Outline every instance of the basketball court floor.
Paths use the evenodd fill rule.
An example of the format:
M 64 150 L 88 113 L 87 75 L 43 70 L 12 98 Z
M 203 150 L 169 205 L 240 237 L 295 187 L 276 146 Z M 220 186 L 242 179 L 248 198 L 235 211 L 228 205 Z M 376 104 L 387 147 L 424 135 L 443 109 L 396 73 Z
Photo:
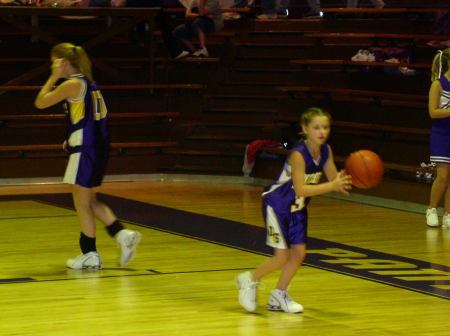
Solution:
M 306 308 L 303 314 L 291 314 L 266 311 L 265 306 L 269 294 L 275 285 L 278 272 L 266 277 L 259 291 L 259 307 L 256 313 L 248 313 L 239 306 L 234 279 L 237 274 L 254 268 L 272 253 L 264 244 L 265 239 L 261 209 L 261 187 L 252 185 L 209 182 L 167 180 L 163 181 L 119 182 L 105 183 L 100 189 L 100 196 L 129 227 L 143 233 L 143 239 L 134 260 L 125 269 L 117 266 L 118 249 L 114 242 L 99 225 L 97 245 L 105 264 L 102 271 L 76 271 L 65 268 L 65 259 L 77 256 L 79 229 L 76 214 L 72 206 L 69 187 L 61 184 L 38 184 L 0 187 L 0 306 L 0 335 L 231 335 L 324 336 L 383 335 L 450 335 L 450 230 L 426 228 L 422 214 L 368 205 L 325 197 L 314 197 L 309 207 L 309 255 L 292 282 L 290 295 Z

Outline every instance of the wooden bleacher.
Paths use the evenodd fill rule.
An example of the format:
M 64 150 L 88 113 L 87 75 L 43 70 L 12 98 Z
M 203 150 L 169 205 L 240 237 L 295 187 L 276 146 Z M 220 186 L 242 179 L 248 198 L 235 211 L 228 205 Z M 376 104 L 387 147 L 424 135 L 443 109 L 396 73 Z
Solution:
M 285 86 L 279 88 L 279 90 L 294 97 L 298 97 L 298 95 L 305 95 L 310 98 L 315 94 L 320 94 L 325 95 L 327 99 L 336 99 L 337 96 L 341 100 L 356 101 L 356 100 L 376 103 L 382 105 L 390 105 L 410 107 L 412 106 L 417 107 L 422 107 L 426 108 L 427 104 L 428 96 L 426 95 L 406 94 L 390 92 L 364 90 L 346 89 L 320 87 L 298 86 Z
M 315 60 L 311 59 L 295 59 L 290 61 L 290 63 L 296 65 L 301 65 L 305 70 L 309 70 L 310 66 L 319 65 L 336 65 L 340 66 L 344 70 L 348 67 L 407 67 L 413 69 L 424 69 L 428 70 L 432 67 L 430 63 L 418 63 L 410 62 L 406 63 L 400 62 L 401 63 L 381 62 L 358 62 L 349 60 L 335 59 L 319 59 Z
M 395 172 L 401 172 L 411 174 L 415 174 L 419 167 L 414 165 L 406 165 L 390 162 L 383 162 L 385 169 Z M 262 152 L 271 153 L 279 155 L 284 156 L 288 154 L 289 150 L 284 148 L 280 148 L 262 147 L 261 150 Z M 339 168 L 343 168 L 346 157 L 340 156 L 334 156 L 334 161 L 339 164 Z
M 337 133 L 347 136 L 354 134 L 367 134 L 382 138 L 399 134 L 411 141 L 426 139 L 428 130 L 411 122 L 404 128 L 380 119 L 395 108 L 402 117 L 411 107 L 426 114 L 426 93 L 417 82 L 424 77 L 389 77 L 385 74 L 343 73 L 345 69 L 369 66 L 384 67 L 405 66 L 420 70 L 422 76 L 430 67 L 429 59 L 432 52 L 424 42 L 436 37 L 428 33 L 434 8 L 419 11 L 388 8 L 365 20 L 331 16 L 333 8 L 329 8 L 324 19 L 288 19 L 268 21 L 250 19 L 250 9 L 237 9 L 232 11 L 243 13 L 245 18 L 236 24 L 232 24 L 224 31 L 211 35 L 211 58 L 186 58 L 173 63 L 167 58 L 162 44 L 157 44 L 156 53 L 150 57 L 147 51 L 129 43 L 127 33 L 123 31 L 104 53 L 93 54 L 93 59 L 116 66 L 130 72 L 145 69 L 151 62 L 171 75 L 161 83 L 161 77 L 156 77 L 156 82 L 143 84 L 100 82 L 100 88 L 113 97 L 118 91 L 119 108 L 113 107 L 110 114 L 111 125 L 137 126 L 142 121 L 175 118 L 170 127 L 174 127 L 174 141 L 159 141 L 176 145 L 151 147 L 161 136 L 155 136 L 155 141 L 133 141 L 133 137 L 113 142 L 121 145 L 113 148 L 114 153 L 125 159 L 127 151 L 154 150 L 172 158 L 171 165 L 162 165 L 162 171 L 200 172 L 240 174 L 244 145 L 256 138 L 278 139 L 280 131 L 286 121 L 285 109 L 292 109 L 296 114 L 309 103 L 330 108 L 330 112 L 339 118 L 333 123 Z M 416 62 L 404 64 L 354 62 L 346 61 L 362 46 L 369 46 L 379 42 L 390 44 L 398 41 L 414 48 L 414 52 L 421 52 Z M 126 109 L 126 96 L 140 92 L 144 93 L 151 90 L 153 96 L 164 96 L 169 89 L 174 95 L 172 112 L 178 114 L 156 116 L 163 108 L 152 106 Z M 6 114 L 4 127 L 23 127 L 28 124 L 62 123 L 63 116 L 33 117 L 27 112 L 22 119 L 19 113 L 13 112 Z M 34 52 L 18 55 L 3 54 L 0 64 L 48 63 L 47 54 Z M 19 84 L 0 86 L 0 92 L 34 95 L 39 86 Z M 323 74 L 296 72 L 296 67 L 317 66 L 335 66 L 342 71 Z M 370 114 L 352 121 L 351 115 L 357 108 L 366 106 L 376 107 L 380 112 L 376 119 Z M 322 78 L 339 81 L 334 88 L 320 87 Z M 207 71 L 195 63 L 215 64 L 218 72 Z M 224 62 L 223 51 L 231 45 L 234 49 L 228 62 Z M 395 88 L 403 80 L 413 83 L 400 93 Z M 388 167 L 408 171 L 400 162 L 389 162 Z M 386 81 L 386 88 L 372 87 L 371 80 Z M 413 16 L 406 18 L 405 14 L 421 14 L 416 31 Z M 378 19 L 386 13 L 388 25 L 382 29 Z M 362 8 L 351 12 L 376 13 L 372 8 Z M 186 103 L 186 92 L 194 92 L 198 95 Z M 367 77 L 367 86 L 359 90 L 358 82 Z M 185 9 L 179 8 L 168 12 L 181 15 Z M 341 112 L 337 107 L 349 106 L 349 111 Z M 87 36 L 92 36 L 94 31 L 83 28 Z M 126 142 L 137 146 L 120 149 Z M 66 35 L 70 38 L 77 33 L 75 28 Z M 92 24 L 103 29 L 104 21 Z M 25 157 L 38 153 L 25 150 Z M 14 39 L 14 31 L 4 37 Z M 292 82 L 281 85 L 288 76 Z M 337 11 L 343 14 L 351 13 L 345 9 Z M 345 152 L 339 152 L 338 158 L 345 156 Z M 156 41 L 160 42 L 159 34 L 155 33 Z M 231 78 L 220 76 L 231 73 Z M 308 98 L 294 100 L 289 97 Z M 20 152 L 7 152 L 15 156 Z M 316 74 L 318 78 L 308 83 Z M 277 85 L 284 88 L 277 91 Z M 167 62 L 169 69 L 164 68 Z
M 402 8 L 398 7 L 394 8 L 390 7 L 378 8 L 335 8 L 337 7 L 332 8 L 323 8 L 319 9 L 324 13 L 354 14 L 368 13 L 385 14 L 390 14 L 395 13 L 395 14 L 418 13 L 434 13 L 442 11 L 450 11 L 450 8 L 440 7 L 404 7 Z
M 350 45 L 352 40 L 370 40 L 372 45 L 378 45 L 383 40 L 387 41 L 390 44 L 402 44 L 406 43 L 413 46 L 427 48 L 426 42 L 433 40 L 441 40 L 443 41 L 450 40 L 450 35 L 419 34 L 383 33 L 347 33 L 334 32 L 330 33 L 306 33 L 305 38 L 314 38 L 317 45 Z

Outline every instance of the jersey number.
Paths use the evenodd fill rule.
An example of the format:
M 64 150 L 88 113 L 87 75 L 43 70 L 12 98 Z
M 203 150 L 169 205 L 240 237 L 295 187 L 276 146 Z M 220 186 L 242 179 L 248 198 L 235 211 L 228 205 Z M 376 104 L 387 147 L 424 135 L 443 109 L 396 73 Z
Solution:
M 92 96 L 93 108 L 94 116 L 95 120 L 99 120 L 105 118 L 107 113 L 107 109 L 100 91 L 92 91 Z
M 278 244 L 280 239 L 279 237 L 279 233 L 274 232 L 274 228 L 271 226 L 268 227 L 268 232 L 269 236 L 274 243 Z
M 304 197 L 299 197 L 301 198 L 296 198 L 294 204 L 291 205 L 291 213 L 294 212 L 298 211 L 302 209 L 303 209 L 304 205 Z

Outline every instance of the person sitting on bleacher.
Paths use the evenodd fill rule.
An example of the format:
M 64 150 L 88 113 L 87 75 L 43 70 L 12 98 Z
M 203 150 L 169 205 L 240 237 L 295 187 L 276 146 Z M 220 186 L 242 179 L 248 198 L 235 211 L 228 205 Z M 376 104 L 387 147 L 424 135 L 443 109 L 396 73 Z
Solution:
M 435 16 L 432 29 L 432 33 L 436 35 L 450 35 L 450 11 L 438 11 Z M 430 46 L 437 48 L 446 48 L 450 47 L 450 40 L 443 41 L 441 40 L 433 40 L 426 43 Z
M 176 38 L 180 40 L 188 49 L 193 56 L 202 57 L 208 57 L 209 55 L 206 45 L 206 36 L 210 33 L 220 31 L 224 25 L 224 21 L 219 0 L 201 0 L 197 3 L 196 1 L 192 1 L 186 9 L 186 17 L 188 21 L 184 24 L 177 26 L 173 33 Z M 193 37 L 197 37 L 200 45 L 200 49 L 196 50 L 192 42 Z M 198 13 L 191 11 L 198 5 Z
M 181 50 L 172 34 L 172 27 L 170 15 L 164 12 L 164 0 L 89 0 L 89 6 L 102 7 L 109 7 L 107 6 L 116 7 L 160 7 L 160 9 L 157 13 L 154 18 L 157 29 L 161 32 L 162 38 L 171 58 L 176 59 L 186 56 L 184 51 Z M 137 25 L 137 32 L 142 34 L 145 29 L 145 23 L 141 23 Z
M 261 6 L 262 14 L 258 15 L 257 18 L 260 19 L 264 20 L 271 19 L 284 18 L 288 17 L 288 8 L 287 10 L 289 0 L 261 0 Z
M 305 17 L 313 18 L 322 16 L 320 12 L 321 4 L 320 0 L 308 0 L 308 4 L 310 8 L 310 11 L 305 14 Z M 372 3 L 375 8 L 382 8 L 386 5 L 385 4 L 383 0 L 371 0 Z M 359 0 L 347 0 L 347 8 L 357 8 L 358 6 Z

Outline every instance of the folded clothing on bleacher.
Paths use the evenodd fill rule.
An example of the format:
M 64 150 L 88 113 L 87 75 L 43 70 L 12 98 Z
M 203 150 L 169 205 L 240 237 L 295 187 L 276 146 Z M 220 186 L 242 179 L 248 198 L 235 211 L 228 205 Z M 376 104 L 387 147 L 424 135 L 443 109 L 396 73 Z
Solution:
M 269 140 L 255 140 L 246 146 L 244 158 L 244 163 L 242 169 L 244 176 L 249 176 L 253 168 L 255 161 L 256 156 L 262 147 L 266 147 L 275 148 L 282 147 L 282 144 L 280 142 Z

